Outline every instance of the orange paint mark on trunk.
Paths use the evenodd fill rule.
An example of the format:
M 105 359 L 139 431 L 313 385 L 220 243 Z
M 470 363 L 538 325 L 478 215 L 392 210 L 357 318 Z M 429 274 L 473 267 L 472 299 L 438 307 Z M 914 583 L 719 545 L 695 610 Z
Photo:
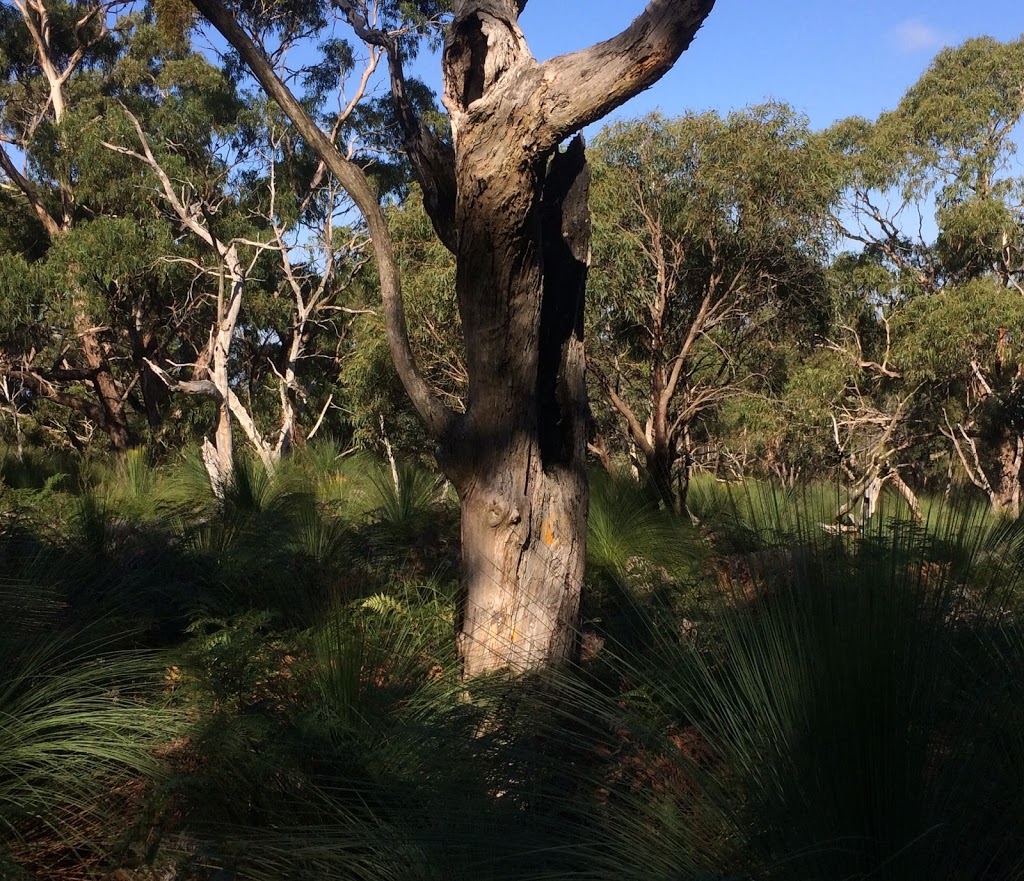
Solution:
M 550 547 L 557 543 L 556 520 L 550 517 L 543 520 L 541 531 L 541 537 L 544 544 Z

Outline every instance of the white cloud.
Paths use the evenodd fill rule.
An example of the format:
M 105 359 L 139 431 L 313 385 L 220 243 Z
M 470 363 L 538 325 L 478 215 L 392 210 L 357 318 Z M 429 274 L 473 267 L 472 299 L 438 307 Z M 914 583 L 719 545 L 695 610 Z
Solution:
M 906 20 L 894 28 L 891 33 L 891 39 L 898 50 L 907 54 L 937 50 L 947 43 L 946 36 L 938 29 L 917 18 Z

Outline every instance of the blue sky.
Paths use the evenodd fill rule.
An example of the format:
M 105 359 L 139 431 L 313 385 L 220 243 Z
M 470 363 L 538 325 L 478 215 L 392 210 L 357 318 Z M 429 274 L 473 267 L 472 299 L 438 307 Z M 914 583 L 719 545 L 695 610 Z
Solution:
M 832 0 L 792 0 L 783 4 L 766 0 L 720 0 L 690 49 L 660 83 L 628 104 L 616 116 L 635 116 L 656 108 L 672 115 L 691 109 L 734 109 L 769 98 L 782 99 L 807 114 L 816 128 L 848 115 L 876 116 L 881 110 L 891 108 L 927 66 L 934 54 L 944 45 L 955 45 L 972 36 L 988 34 L 1007 41 L 1024 33 L 1024 5 L 1018 0 L 937 0 L 930 2 L 899 0 L 861 0 L 855 3 Z M 520 22 L 536 57 L 542 59 L 590 45 L 621 30 L 644 8 L 645 0 L 531 0 Z

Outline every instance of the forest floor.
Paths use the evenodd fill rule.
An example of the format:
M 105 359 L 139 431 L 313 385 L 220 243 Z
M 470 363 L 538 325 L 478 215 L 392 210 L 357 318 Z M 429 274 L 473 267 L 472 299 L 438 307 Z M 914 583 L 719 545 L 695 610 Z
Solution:
M 371 459 L 346 457 L 327 444 L 299 453 L 272 477 L 244 463 L 224 500 L 215 499 L 195 458 L 153 467 L 141 452 L 111 463 L 31 452 L 22 460 L 0 454 L 0 659 L 0 878 L 224 881 L 228 879 L 522 879 L 781 878 L 1002 879 L 1024 877 L 1024 637 L 1019 626 L 1024 527 L 995 520 L 968 501 L 934 502 L 917 524 L 897 499 L 886 500 L 864 535 L 831 535 L 820 528 L 834 517 L 840 492 L 824 484 L 790 490 L 762 483 L 696 482 L 689 500 L 693 521 L 653 509 L 631 481 L 594 475 L 579 663 L 527 677 L 462 682 L 452 640 L 457 596 L 458 520 L 449 489 L 429 471 L 403 465 L 397 475 Z

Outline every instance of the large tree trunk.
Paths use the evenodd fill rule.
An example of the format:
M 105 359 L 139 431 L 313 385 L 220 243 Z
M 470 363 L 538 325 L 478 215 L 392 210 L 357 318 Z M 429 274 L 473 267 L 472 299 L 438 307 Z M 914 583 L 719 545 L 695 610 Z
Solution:
M 589 252 L 588 174 L 581 138 L 560 154 L 557 146 L 562 137 L 611 108 L 618 90 L 628 91 L 645 75 L 626 58 L 646 54 L 654 66 L 665 63 L 665 47 L 678 55 L 711 5 L 654 3 L 626 34 L 545 70 L 533 61 L 517 21 L 523 4 L 505 0 L 458 2 L 444 53 L 444 102 L 451 116 L 455 150 L 455 223 L 456 287 L 466 346 L 469 394 L 465 419 L 442 461 L 462 500 L 464 606 L 458 638 L 466 676 L 507 667 L 518 672 L 567 658 L 573 653 L 585 559 L 588 493 L 585 468 L 587 402 L 582 337 L 584 293 Z M 661 44 L 659 16 L 673 37 Z
M 525 171 L 543 181 L 514 179 L 498 173 L 490 177 L 490 186 L 481 192 L 470 175 L 479 174 L 480 162 L 469 161 L 466 181 L 460 181 L 461 211 L 472 217 L 490 216 L 460 239 L 457 287 L 464 324 L 471 380 L 468 409 L 463 428 L 443 462 L 461 497 L 464 602 L 458 639 L 466 676 L 505 667 L 520 671 L 572 656 L 584 572 L 588 493 L 585 465 L 587 404 L 582 334 L 584 296 L 590 233 L 587 201 L 589 177 L 582 141 L 578 138 L 566 152 Z M 521 214 L 515 217 L 508 210 L 509 201 L 519 201 Z
M 377 263 L 389 345 L 398 375 L 427 428 L 439 441 L 439 462 L 462 498 L 464 588 L 459 640 L 466 676 L 506 668 L 523 671 L 569 656 L 573 650 L 585 553 L 587 490 L 585 475 L 586 401 L 582 339 L 583 292 L 588 256 L 587 174 L 581 141 L 560 155 L 557 145 L 658 80 L 689 45 L 715 0 L 651 0 L 642 14 L 621 34 L 586 50 L 538 63 L 531 55 L 517 20 L 527 0 L 454 0 L 444 55 L 444 103 L 450 114 L 454 151 L 419 123 L 407 93 L 400 48 L 393 36 L 373 28 L 361 3 L 337 0 L 359 37 L 387 51 L 396 110 L 404 144 L 424 192 L 424 203 L 440 238 L 456 255 L 458 300 L 466 344 L 469 396 L 464 416 L 442 406 L 419 371 L 409 341 L 391 235 L 376 195 L 361 167 L 336 149 L 221 0 L 193 0 L 194 5 L 219 29 L 352 198 L 367 221 Z
M 583 469 L 562 468 L 546 472 L 536 444 L 525 443 L 514 452 L 506 451 L 502 473 L 480 472 L 483 479 L 461 495 L 464 606 L 461 611 L 458 644 L 466 676 L 506 667 L 518 671 L 572 657 L 576 644 L 576 626 L 585 561 L 587 486 Z

